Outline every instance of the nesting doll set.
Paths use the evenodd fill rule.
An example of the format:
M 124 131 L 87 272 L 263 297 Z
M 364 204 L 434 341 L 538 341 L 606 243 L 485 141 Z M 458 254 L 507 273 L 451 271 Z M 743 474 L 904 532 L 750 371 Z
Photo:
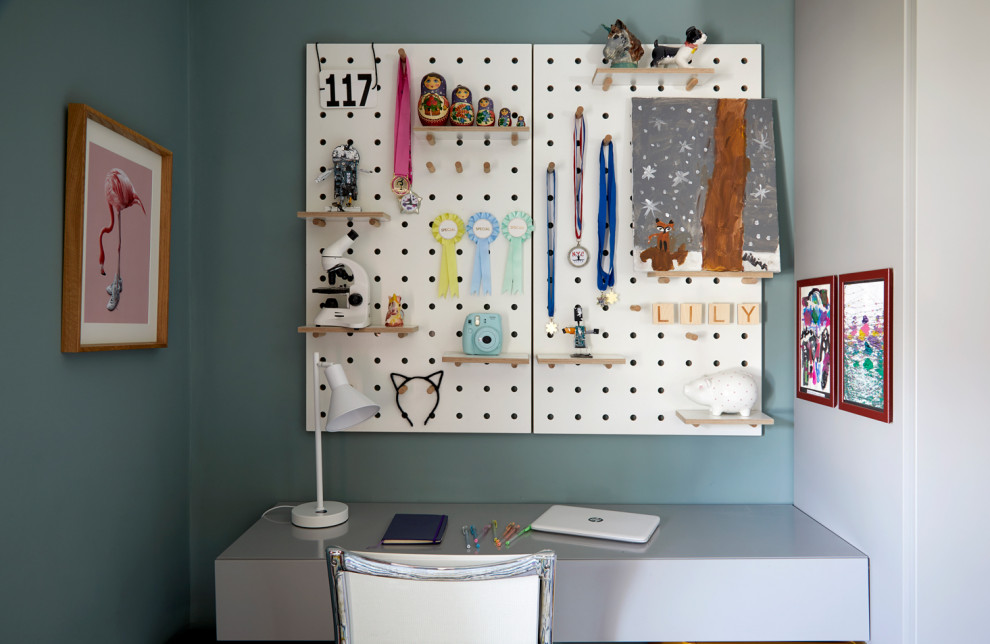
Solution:
M 475 111 L 471 90 L 463 85 L 456 85 L 448 101 L 446 90 L 446 80 L 439 74 L 431 72 L 424 76 L 421 82 L 421 94 L 417 108 L 421 124 L 425 126 L 499 126 L 504 127 L 512 125 L 512 112 L 507 108 L 502 108 L 496 117 L 494 103 L 490 97 L 480 97 Z M 518 125 L 521 127 L 525 125 L 524 119 L 520 115 Z

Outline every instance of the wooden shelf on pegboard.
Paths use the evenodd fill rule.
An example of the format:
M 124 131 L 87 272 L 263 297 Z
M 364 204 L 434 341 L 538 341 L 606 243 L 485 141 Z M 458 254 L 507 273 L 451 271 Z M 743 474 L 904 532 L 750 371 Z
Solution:
M 754 284 L 763 279 L 772 279 L 774 274 L 768 271 L 650 271 L 646 275 L 651 278 L 657 278 L 660 283 L 668 283 L 670 279 L 676 277 L 680 278 L 695 277 L 722 278 L 740 278 L 743 284 Z
M 689 91 L 701 82 L 714 78 L 715 68 L 685 68 L 673 67 L 617 68 L 605 67 L 596 69 L 592 79 L 592 84 L 601 86 L 603 91 L 607 91 L 612 84 L 621 85 L 630 85 L 651 84 L 660 85 L 683 86 Z
M 318 326 L 301 326 L 297 329 L 299 333 L 311 333 L 315 339 L 327 333 L 372 333 L 377 336 L 383 334 L 397 334 L 400 339 L 411 333 L 418 332 L 419 326 L 404 326 L 398 327 L 376 326 L 370 326 L 361 328 Z
M 327 220 L 367 220 L 369 224 L 376 227 L 380 226 L 384 222 L 390 222 L 391 216 L 383 212 L 342 211 L 312 212 L 301 212 L 296 213 L 299 218 L 312 221 L 314 225 L 322 227 L 326 225 Z
M 696 410 L 676 410 L 676 415 L 686 424 L 695 426 L 717 424 L 730 425 L 748 425 L 752 427 L 774 424 L 774 418 L 754 409 L 750 415 L 745 417 L 738 414 L 727 414 L 713 415 L 707 410 L 694 409 Z
M 617 365 L 626 364 L 626 358 L 618 355 L 613 355 L 597 354 L 589 356 L 575 356 L 568 354 L 537 354 L 537 362 L 540 364 L 546 364 L 552 369 L 558 364 L 581 365 L 587 364 L 604 365 L 607 369 L 611 369 L 613 365 Z

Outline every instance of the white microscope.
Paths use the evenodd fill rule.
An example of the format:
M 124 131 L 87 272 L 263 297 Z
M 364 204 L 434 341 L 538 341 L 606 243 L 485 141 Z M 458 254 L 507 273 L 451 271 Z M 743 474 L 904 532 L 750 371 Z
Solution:
M 327 326 L 357 328 L 363 328 L 369 325 L 370 310 L 369 281 L 367 273 L 360 265 L 344 256 L 347 250 L 359 236 L 353 229 L 322 251 L 322 266 L 326 273 L 326 286 L 312 289 L 313 293 L 329 295 L 320 305 L 320 310 L 315 319 L 315 326 Z

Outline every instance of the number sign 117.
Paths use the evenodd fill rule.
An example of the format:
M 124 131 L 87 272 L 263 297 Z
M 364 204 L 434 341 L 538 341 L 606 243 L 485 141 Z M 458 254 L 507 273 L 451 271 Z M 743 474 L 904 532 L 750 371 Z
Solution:
M 377 92 L 373 86 L 373 73 L 369 70 L 325 70 L 320 76 L 320 93 L 321 107 L 330 109 L 341 108 L 359 108 L 374 107 L 377 103 Z

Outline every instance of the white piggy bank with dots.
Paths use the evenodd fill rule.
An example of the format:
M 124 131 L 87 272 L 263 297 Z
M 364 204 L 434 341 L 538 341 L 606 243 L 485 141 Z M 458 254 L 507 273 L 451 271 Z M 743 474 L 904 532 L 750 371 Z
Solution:
M 749 417 L 759 395 L 757 382 L 755 378 L 747 372 L 739 370 L 729 370 L 707 375 L 690 382 L 684 386 L 684 395 L 692 401 L 707 407 L 712 415 L 720 415 L 724 413 L 738 413 L 744 417 Z

